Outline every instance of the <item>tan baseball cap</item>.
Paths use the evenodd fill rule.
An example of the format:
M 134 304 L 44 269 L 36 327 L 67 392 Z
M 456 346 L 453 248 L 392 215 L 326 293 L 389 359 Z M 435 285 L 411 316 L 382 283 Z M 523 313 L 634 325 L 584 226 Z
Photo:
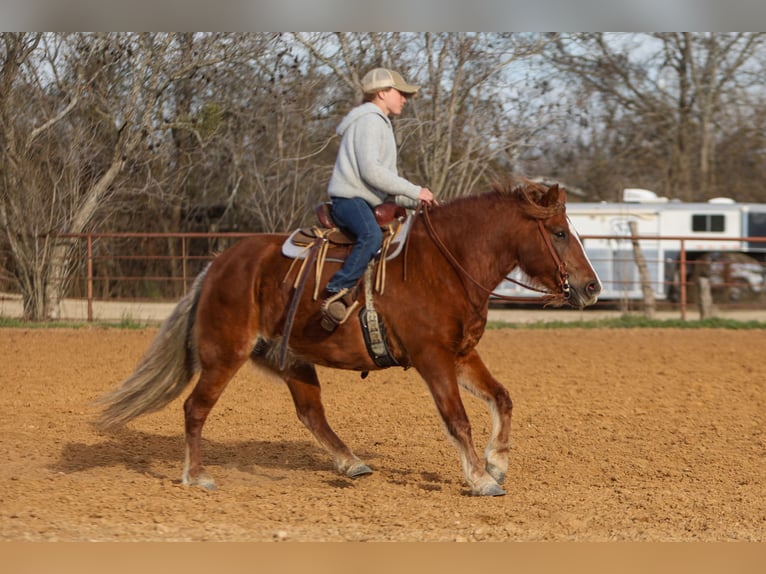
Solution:
M 411 85 L 406 83 L 401 75 L 395 71 L 383 68 L 375 68 L 366 73 L 362 80 L 362 91 L 367 94 L 375 92 L 392 87 L 407 95 L 411 95 L 417 93 L 421 86 Z

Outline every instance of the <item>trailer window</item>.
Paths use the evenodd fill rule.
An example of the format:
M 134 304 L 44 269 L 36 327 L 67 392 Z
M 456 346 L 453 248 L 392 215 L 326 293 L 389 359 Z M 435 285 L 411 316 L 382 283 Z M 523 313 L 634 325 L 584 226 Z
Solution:
M 692 217 L 692 232 L 725 232 L 725 227 L 724 223 L 725 221 L 724 215 L 720 214 L 694 214 Z

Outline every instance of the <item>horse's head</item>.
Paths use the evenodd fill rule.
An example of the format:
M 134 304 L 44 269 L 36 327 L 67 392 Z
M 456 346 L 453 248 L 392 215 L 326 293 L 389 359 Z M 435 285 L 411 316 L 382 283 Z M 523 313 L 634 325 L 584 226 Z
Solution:
M 519 266 L 529 279 L 553 295 L 549 304 L 556 306 L 567 304 L 574 307 L 582 308 L 595 303 L 601 291 L 602 285 L 587 256 L 577 233 L 566 214 L 566 193 L 564 188 L 557 185 L 547 186 L 530 182 L 514 189 L 521 198 L 521 203 L 524 219 L 529 225 L 527 240 L 519 246 Z

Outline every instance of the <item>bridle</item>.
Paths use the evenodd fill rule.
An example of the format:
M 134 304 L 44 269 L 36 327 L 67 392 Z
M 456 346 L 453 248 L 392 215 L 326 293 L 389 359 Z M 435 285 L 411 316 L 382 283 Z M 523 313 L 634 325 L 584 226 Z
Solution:
M 548 249 L 558 269 L 561 289 L 560 293 L 552 293 L 532 286 L 508 276 L 504 277 L 506 280 L 525 288 L 543 294 L 540 298 L 506 296 L 487 288 L 478 282 L 457 260 L 443 242 L 434 228 L 430 218 L 430 205 L 421 201 L 421 211 L 428 234 L 451 265 L 466 278 L 489 296 L 503 301 L 514 302 L 527 302 L 542 301 L 549 305 L 556 302 L 567 301 L 571 295 L 571 289 L 565 263 L 561 259 L 553 246 L 551 239 L 545 228 L 541 219 L 537 219 L 537 226 Z

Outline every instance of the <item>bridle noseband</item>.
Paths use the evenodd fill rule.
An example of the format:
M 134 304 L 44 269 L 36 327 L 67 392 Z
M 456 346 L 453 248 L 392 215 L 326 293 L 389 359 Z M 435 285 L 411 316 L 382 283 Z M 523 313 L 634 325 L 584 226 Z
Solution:
M 561 294 L 566 301 L 571 295 L 571 288 L 569 282 L 569 277 L 566 268 L 566 263 L 561 260 L 553 245 L 550 237 L 545 228 L 541 219 L 537 220 L 538 227 L 549 251 L 553 258 L 558 268 L 561 288 Z
M 506 275 L 505 279 L 527 289 L 545 294 L 537 299 L 526 297 L 517 297 L 502 295 L 481 285 L 457 260 L 442 241 L 434 228 L 430 218 L 430 205 L 421 201 L 421 210 L 426 228 L 431 238 L 445 257 L 457 271 L 487 294 L 500 300 L 512 302 L 531 302 L 536 300 L 551 304 L 555 302 L 568 300 L 571 295 L 571 288 L 569 282 L 569 278 L 566 268 L 566 263 L 561 260 L 553 245 L 550 237 L 545 228 L 541 219 L 537 219 L 537 224 L 544 241 L 558 269 L 561 289 L 560 293 L 551 293 L 524 283 Z

